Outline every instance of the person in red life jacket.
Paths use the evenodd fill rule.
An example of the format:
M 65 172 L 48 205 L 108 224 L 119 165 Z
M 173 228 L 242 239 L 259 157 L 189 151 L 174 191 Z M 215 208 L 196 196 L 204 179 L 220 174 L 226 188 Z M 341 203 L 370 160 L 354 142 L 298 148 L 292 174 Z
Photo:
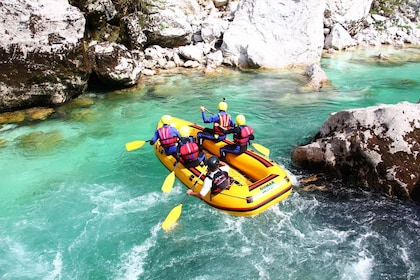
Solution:
M 189 188 L 186 193 L 193 196 L 203 199 L 210 191 L 211 195 L 215 195 L 221 192 L 222 190 L 230 188 L 230 184 L 233 183 L 233 179 L 229 175 L 230 166 L 223 162 L 219 160 L 218 156 L 212 156 L 207 160 L 208 172 L 204 181 L 203 186 L 200 192 L 195 192 Z
M 226 136 L 220 128 L 229 129 L 235 125 L 235 123 L 227 112 L 228 104 L 223 100 L 218 105 L 219 113 L 214 115 L 208 118 L 205 113 L 205 107 L 200 105 L 200 109 L 202 113 L 202 118 L 204 123 L 214 123 L 213 129 L 206 128 L 201 132 L 197 133 L 198 142 L 201 148 L 204 139 L 206 139 L 217 142 L 224 140 Z
M 220 156 L 222 160 L 226 157 L 226 153 L 241 154 L 247 150 L 248 146 L 250 140 L 254 140 L 254 134 L 253 136 L 254 131 L 252 127 L 246 125 L 246 119 L 244 115 L 241 114 L 236 117 L 236 126 L 228 130 L 224 130 L 224 134 L 234 133 L 233 139 L 235 144 L 230 144 L 220 148 Z
M 177 150 L 179 161 L 187 168 L 195 167 L 202 163 L 206 163 L 206 157 L 204 153 L 200 151 L 199 147 L 194 137 L 190 136 L 190 128 L 187 126 L 182 126 L 179 132 L 181 137 L 179 141 Z
M 179 133 L 176 127 L 171 126 L 172 118 L 170 115 L 163 115 L 161 119 L 163 126 L 157 129 L 154 134 L 150 141 L 150 145 L 152 145 L 159 139 L 160 142 L 166 154 L 175 156 L 177 159 L 177 144 L 180 137 Z

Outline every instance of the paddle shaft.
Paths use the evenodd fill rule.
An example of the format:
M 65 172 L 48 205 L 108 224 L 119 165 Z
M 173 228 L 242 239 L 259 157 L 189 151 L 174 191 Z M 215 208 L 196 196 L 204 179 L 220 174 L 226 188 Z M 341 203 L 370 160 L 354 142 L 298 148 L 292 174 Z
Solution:
M 191 189 L 193 192 L 196 185 L 200 179 L 201 177 L 207 169 L 207 166 L 206 166 L 198 177 L 197 179 L 191 188 Z M 180 203 L 183 204 L 189 195 L 187 194 L 186 193 L 186 197 L 184 197 L 183 201 Z M 204 183 L 204 180 L 203 181 Z
M 194 191 L 196 185 L 200 179 L 201 177 L 207 169 L 207 168 L 206 166 L 198 177 L 197 179 L 191 188 L 192 191 Z M 180 204 L 182 204 L 180 205 L 184 204 L 184 203 L 190 195 L 188 194 L 187 193 Z
M 186 194 L 181 203 L 175 207 L 173 208 L 164 221 L 162 225 L 162 229 L 167 230 L 173 227 L 176 222 L 179 218 L 181 214 L 182 210 L 182 206 L 184 202 L 185 202 L 189 195 L 187 194 Z M 207 166 L 206 166 L 201 173 L 191 188 L 193 191 L 197 183 L 200 179 L 201 177 L 207 169 Z

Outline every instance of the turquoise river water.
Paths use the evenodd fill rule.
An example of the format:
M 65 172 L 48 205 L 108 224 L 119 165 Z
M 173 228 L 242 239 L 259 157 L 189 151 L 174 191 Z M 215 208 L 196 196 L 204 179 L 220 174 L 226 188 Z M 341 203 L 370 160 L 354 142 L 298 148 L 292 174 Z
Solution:
M 316 192 L 305 192 L 298 182 L 299 178 L 291 163 L 290 156 L 292 149 L 313 137 L 330 113 L 344 109 L 365 107 L 382 103 L 393 104 L 403 101 L 416 103 L 420 97 L 420 48 L 402 50 L 388 49 L 348 52 L 323 58 L 322 65 L 334 86 L 319 92 L 304 93 L 298 89 L 305 83 L 300 71 L 264 72 L 235 72 L 206 76 L 201 73 L 155 77 L 137 89 L 107 93 L 91 92 L 84 97 L 94 101 L 92 105 L 75 106 L 70 104 L 60 107 L 47 121 L 4 125 L 0 129 L 0 279 L 303 279 L 420 279 L 420 207 L 408 202 L 388 199 L 380 195 L 355 190 L 338 196 Z M 169 114 L 202 124 L 199 108 L 201 103 L 213 112 L 223 96 L 228 100 L 230 114 L 244 113 L 256 132 L 255 141 L 271 149 L 271 157 L 291 172 L 295 188 L 288 198 L 255 217 L 234 217 L 211 208 L 192 196 L 185 202 L 181 216 L 175 228 L 169 232 L 161 231 L 161 224 L 171 209 L 180 203 L 184 196 L 185 188 L 177 179 L 171 194 L 162 194 L 160 187 L 168 172 L 155 157 L 152 147 L 147 144 L 135 151 L 125 152 L 125 142 L 150 139 L 162 114 Z M 380 52 L 389 56 L 388 61 L 374 59 Z

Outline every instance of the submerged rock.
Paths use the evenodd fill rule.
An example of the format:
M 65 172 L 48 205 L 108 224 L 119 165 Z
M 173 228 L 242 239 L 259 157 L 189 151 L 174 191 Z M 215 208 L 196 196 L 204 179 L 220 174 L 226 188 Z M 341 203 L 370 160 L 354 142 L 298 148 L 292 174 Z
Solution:
M 0 124 L 5 123 L 18 123 L 26 121 L 31 121 L 44 120 L 48 118 L 49 116 L 55 112 L 55 110 L 51 108 L 39 107 L 36 107 L 28 109 L 11 112 L 7 112 L 0 114 Z
M 414 104 L 406 102 L 402 102 L 395 105 L 384 105 L 374 106 L 363 109 L 346 110 L 332 114 L 324 123 L 319 131 L 309 144 L 297 147 L 293 152 L 292 157 L 293 164 L 297 167 L 328 174 L 342 179 L 344 184 L 380 192 L 392 196 L 410 199 L 420 203 L 420 104 Z
M 47 132 L 41 131 L 35 131 L 19 137 L 15 140 L 17 145 L 25 154 L 30 155 L 44 155 L 52 153 L 56 148 L 60 147 L 64 141 L 64 138 L 60 132 L 56 131 L 51 131 Z

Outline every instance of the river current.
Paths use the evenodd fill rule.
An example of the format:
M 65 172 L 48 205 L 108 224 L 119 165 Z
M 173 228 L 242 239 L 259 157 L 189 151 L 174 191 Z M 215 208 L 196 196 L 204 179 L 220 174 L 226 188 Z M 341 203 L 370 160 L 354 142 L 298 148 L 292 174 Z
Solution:
M 142 86 L 135 89 L 111 92 L 90 92 L 81 99 L 91 101 L 78 106 L 70 104 L 57 108 L 56 113 L 46 121 L 3 125 L 0 130 L 0 279 L 6 279 L 303 279 L 420 279 L 420 207 L 409 202 L 390 199 L 378 194 L 352 190 L 336 196 L 320 192 L 307 192 L 298 184 L 299 176 L 291 164 L 290 155 L 294 147 L 305 143 L 314 136 L 329 114 L 340 110 L 406 101 L 416 103 L 420 97 L 420 49 L 411 48 L 402 50 L 382 48 L 342 53 L 323 58 L 321 65 L 334 85 L 319 92 L 304 93 L 299 88 L 305 83 L 300 71 L 234 71 L 205 76 L 200 73 L 156 76 Z M 272 158 L 290 171 L 294 181 L 294 190 L 288 198 L 255 217 L 235 217 L 213 209 L 192 196 L 186 201 L 176 227 L 170 232 L 161 231 L 161 224 L 172 208 L 182 201 L 186 189 L 177 179 L 170 194 L 163 194 L 160 188 L 168 172 L 159 162 L 149 144 L 129 153 L 124 149 L 127 142 L 150 139 L 162 114 L 169 114 L 203 124 L 198 106 L 203 105 L 213 112 L 217 111 L 217 102 L 226 97 L 231 115 L 245 114 L 248 122 L 255 130 L 256 142 L 270 149 Z M 374 58 L 380 53 L 386 55 L 388 60 Z

